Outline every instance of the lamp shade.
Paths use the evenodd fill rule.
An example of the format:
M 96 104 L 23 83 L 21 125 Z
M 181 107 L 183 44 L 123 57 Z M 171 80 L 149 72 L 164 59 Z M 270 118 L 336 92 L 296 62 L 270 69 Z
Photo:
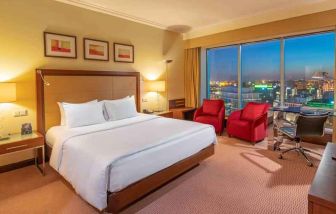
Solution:
M 148 92 L 164 92 L 165 90 L 165 81 L 146 81 L 145 84 L 145 91 Z
M 0 103 L 4 103 L 15 102 L 16 100 L 16 83 L 1 83 L 0 81 Z

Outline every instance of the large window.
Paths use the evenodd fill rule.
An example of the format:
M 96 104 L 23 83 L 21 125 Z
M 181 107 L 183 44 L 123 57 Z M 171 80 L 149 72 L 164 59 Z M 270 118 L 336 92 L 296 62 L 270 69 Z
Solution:
M 334 104 L 334 83 L 333 78 L 334 78 L 335 44 L 335 35 L 333 31 L 328 33 L 318 34 L 288 38 L 284 40 L 285 50 L 285 105 L 296 106 L 304 106 L 328 108 L 333 108 Z
M 226 107 L 226 113 L 229 114 L 235 109 L 244 107 L 247 102 L 265 102 L 269 103 L 273 106 L 283 105 L 294 106 L 301 106 L 317 108 L 334 108 L 334 79 L 335 57 L 335 32 L 324 32 L 324 33 L 305 35 L 293 37 L 287 37 L 278 39 L 252 43 L 240 44 L 233 46 L 207 49 L 207 94 L 208 98 L 217 99 L 224 99 Z
M 226 111 L 227 116 L 234 110 L 238 109 L 238 75 L 237 71 L 238 63 L 238 46 L 229 46 L 229 47 L 209 49 L 207 52 L 207 57 L 208 91 L 208 97 L 212 99 L 223 99 L 225 103 Z
M 272 40 L 268 41 L 255 43 L 250 43 L 242 45 L 241 58 L 241 80 L 242 86 L 241 90 L 242 108 L 247 103 L 252 101 L 255 102 L 266 102 L 272 105 L 278 105 L 280 101 L 280 48 L 281 44 L 280 40 Z

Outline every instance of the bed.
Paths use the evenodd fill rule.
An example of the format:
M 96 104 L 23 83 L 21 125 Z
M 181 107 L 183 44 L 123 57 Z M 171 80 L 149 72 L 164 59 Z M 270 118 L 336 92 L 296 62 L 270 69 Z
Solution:
M 51 151 L 50 165 L 64 177 L 74 188 L 77 193 L 89 203 L 98 209 L 110 212 L 117 212 L 179 175 L 197 165 L 204 159 L 214 154 L 214 144 L 216 140 L 216 136 L 212 127 L 207 125 L 138 113 L 135 117 L 93 125 L 69 129 L 58 125 L 60 120 L 56 101 L 79 102 L 84 102 L 93 98 L 101 100 L 108 99 L 117 99 L 127 95 L 135 95 L 136 104 L 139 111 L 140 89 L 140 80 L 138 72 L 124 72 L 45 70 L 37 70 L 38 131 L 46 135 L 47 150 Z

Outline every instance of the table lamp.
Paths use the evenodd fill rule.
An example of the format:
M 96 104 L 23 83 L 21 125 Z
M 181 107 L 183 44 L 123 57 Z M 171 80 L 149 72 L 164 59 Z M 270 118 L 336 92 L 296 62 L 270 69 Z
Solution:
M 157 107 L 158 105 L 157 110 L 158 112 L 161 111 L 159 107 L 159 92 L 165 92 L 165 81 L 146 81 L 145 84 L 145 91 L 148 92 L 156 92 L 157 96 Z
M 16 100 L 16 83 L 8 83 L 0 82 L 0 106 L 2 102 L 3 103 L 8 103 L 15 102 Z M 1 132 L 2 126 L 0 123 L 0 140 L 5 140 L 9 138 L 8 136 L 4 136 Z M 0 109 L 0 113 L 1 115 L 1 111 Z M 0 116 L 0 120 L 1 122 L 1 118 Z

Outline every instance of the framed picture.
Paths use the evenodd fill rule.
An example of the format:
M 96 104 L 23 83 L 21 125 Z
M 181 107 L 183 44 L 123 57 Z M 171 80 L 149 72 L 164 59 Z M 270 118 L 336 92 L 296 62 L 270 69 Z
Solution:
M 85 38 L 84 39 L 84 59 L 90 60 L 94 60 L 109 61 L 109 42 L 107 41 L 96 40 Z
M 114 61 L 117 62 L 134 63 L 134 47 L 133 45 L 129 45 L 125 44 L 114 43 Z
M 44 32 L 44 46 L 45 56 L 48 57 L 52 57 L 73 58 L 77 58 L 76 43 L 76 37 L 67 35 L 52 33 L 48 32 Z

